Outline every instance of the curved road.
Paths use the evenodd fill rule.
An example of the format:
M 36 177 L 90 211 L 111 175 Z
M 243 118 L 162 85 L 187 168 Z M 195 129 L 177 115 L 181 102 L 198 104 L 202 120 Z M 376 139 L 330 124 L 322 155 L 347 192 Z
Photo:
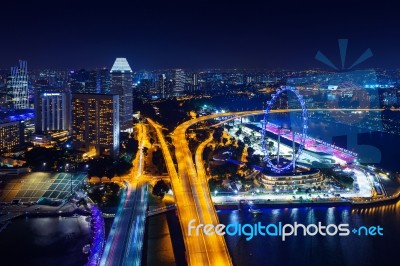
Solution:
M 140 265 L 141 261 L 144 235 L 146 220 L 146 214 L 148 202 L 148 183 L 142 177 L 144 163 L 143 162 L 143 148 L 147 142 L 147 136 L 146 127 L 142 124 L 138 124 L 138 140 L 140 145 L 136 156 L 133 162 L 132 170 L 128 175 L 124 177 L 127 188 L 123 195 L 118 210 L 108 237 L 100 263 L 101 266 Z
M 194 226 L 200 223 L 217 225 L 219 223 L 209 192 L 206 179 L 203 172 L 197 173 L 186 138 L 186 132 L 189 127 L 196 123 L 214 118 L 228 116 L 242 116 L 263 114 L 265 110 L 257 110 L 253 111 L 231 112 L 220 114 L 215 114 L 192 119 L 181 124 L 173 131 L 173 142 L 178 168 L 179 176 L 176 170 L 170 153 L 161 130 L 162 127 L 149 118 L 148 121 L 155 129 L 161 145 L 168 171 L 170 175 L 184 240 L 186 249 L 187 260 L 189 265 L 233 265 L 223 236 L 212 235 L 210 236 L 205 236 L 201 232 L 198 236 L 194 235 L 189 235 L 188 228 L 189 221 L 195 218 L 196 222 Z M 382 111 L 382 109 L 307 109 L 310 111 Z M 273 113 L 296 112 L 302 109 L 280 109 L 269 111 Z M 203 164 L 202 160 L 197 159 L 196 164 Z

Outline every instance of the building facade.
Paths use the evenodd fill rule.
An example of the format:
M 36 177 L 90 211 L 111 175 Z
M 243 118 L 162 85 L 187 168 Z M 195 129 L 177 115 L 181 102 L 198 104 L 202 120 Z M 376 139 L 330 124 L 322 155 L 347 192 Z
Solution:
M 110 92 L 110 73 L 108 69 L 107 68 L 103 68 L 99 70 L 98 75 L 98 85 L 100 92 L 101 93 L 105 94 L 109 94 Z
M 90 70 L 92 71 L 87 71 L 87 77 L 85 81 L 85 86 L 84 93 L 101 93 L 100 89 L 99 74 L 97 70 Z
M 38 90 L 35 96 L 35 133 L 44 133 L 50 131 L 70 131 L 71 127 L 71 97 L 69 92 L 45 92 Z
M 181 69 L 176 69 L 175 71 L 174 69 L 173 84 L 174 82 L 173 92 L 174 96 L 179 96 L 183 95 L 185 87 L 185 72 Z
M 0 124 L 0 152 L 5 152 L 10 151 L 17 146 L 20 145 L 23 139 L 23 135 L 22 126 L 19 120 L 14 122 L 4 123 Z
M 86 70 L 82 69 L 76 71 L 74 70 L 70 71 L 69 76 L 69 88 L 72 93 L 85 93 L 85 84 L 88 78 L 88 74 Z
M 126 58 L 117 58 L 112 67 L 110 71 L 111 77 L 111 82 L 110 93 L 119 95 L 119 107 L 120 127 L 121 131 L 127 131 L 133 128 L 133 109 L 132 80 L 132 71 Z
M 120 130 L 119 117 L 119 95 L 95 94 L 72 94 L 72 135 L 75 148 L 86 152 L 95 149 L 97 155 L 102 154 L 109 155 L 115 158 L 119 156 L 119 134 Z
M 29 109 L 29 97 L 28 82 L 27 61 L 20 60 L 19 65 L 11 68 L 11 74 L 7 82 L 7 101 L 10 102 L 13 109 Z

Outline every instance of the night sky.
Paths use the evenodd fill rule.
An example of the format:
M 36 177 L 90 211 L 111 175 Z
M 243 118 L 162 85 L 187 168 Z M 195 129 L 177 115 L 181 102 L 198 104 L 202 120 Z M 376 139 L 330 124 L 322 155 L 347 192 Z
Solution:
M 115 57 L 126 57 L 133 69 L 187 68 L 197 69 L 218 67 L 223 68 L 258 68 L 275 69 L 279 68 L 296 69 L 325 67 L 313 58 L 319 49 L 338 66 L 340 61 L 337 38 L 349 38 L 347 61 L 349 65 L 369 47 L 375 56 L 358 67 L 398 68 L 400 63 L 400 17 L 398 9 L 388 1 L 377 1 L 373 3 L 352 0 L 344 1 L 267 1 L 176 1 L 172 0 L 162 1 L 70 1 L 7 1 L 0 1 L 0 68 L 8 68 L 20 59 L 28 60 L 29 68 L 80 68 L 111 67 Z

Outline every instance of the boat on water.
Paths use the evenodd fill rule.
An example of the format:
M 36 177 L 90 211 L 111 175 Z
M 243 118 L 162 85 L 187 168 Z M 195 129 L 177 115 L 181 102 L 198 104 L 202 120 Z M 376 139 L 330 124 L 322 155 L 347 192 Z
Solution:
M 262 214 L 262 211 L 258 209 L 249 208 L 249 212 L 253 214 Z

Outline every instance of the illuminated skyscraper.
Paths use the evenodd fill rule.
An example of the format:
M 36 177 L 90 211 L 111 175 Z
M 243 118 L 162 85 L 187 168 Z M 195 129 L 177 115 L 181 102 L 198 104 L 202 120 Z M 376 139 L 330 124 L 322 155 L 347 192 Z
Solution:
M 98 78 L 98 71 L 94 70 L 90 70 L 92 71 L 87 71 L 87 75 L 84 85 L 85 83 L 85 88 L 84 93 L 101 93 Z
M 125 131 L 131 129 L 133 126 L 133 110 L 132 106 L 133 102 L 132 91 L 132 71 L 126 58 L 117 58 L 112 67 L 110 72 L 111 74 L 111 84 L 110 93 L 119 95 L 119 103 L 120 111 L 119 109 L 120 119 L 120 130 Z
M 71 101 L 69 92 L 65 92 L 61 91 L 57 92 L 50 90 L 44 91 L 38 89 L 35 95 L 35 133 L 43 133 L 49 131 L 70 130 Z
M 184 90 L 185 82 L 185 74 L 183 70 L 181 69 L 176 69 L 174 73 L 174 77 L 173 79 L 174 83 L 173 92 L 174 96 L 178 96 L 183 94 Z
M 114 157 L 118 157 L 119 153 L 119 135 L 120 131 L 119 124 L 119 95 L 95 94 L 72 94 L 72 134 L 74 146 L 77 149 L 84 151 L 92 151 L 94 147 L 96 154 L 105 154 Z
M 19 120 L 14 122 L 4 123 L 0 124 L 0 152 L 9 151 L 10 151 L 15 147 L 21 144 L 21 143 L 23 139 L 23 134 L 22 125 Z
M 69 83 L 70 91 L 73 93 L 85 93 L 85 83 L 87 79 L 88 74 L 86 70 L 82 69 L 78 71 L 71 70 L 73 71 L 70 71 L 70 79 Z
M 99 70 L 98 85 L 100 88 L 100 92 L 104 94 L 109 94 L 110 92 L 110 74 L 108 69 L 107 68 L 103 68 Z
M 158 89 L 160 94 L 160 96 L 162 99 L 166 98 L 166 75 L 164 74 L 160 74 L 162 75 L 159 75 L 158 85 Z
M 11 103 L 12 108 L 17 109 L 25 109 L 29 108 L 29 103 L 28 78 L 27 65 L 27 61 L 19 60 L 19 66 L 11 67 L 11 74 L 7 83 L 7 101 Z

